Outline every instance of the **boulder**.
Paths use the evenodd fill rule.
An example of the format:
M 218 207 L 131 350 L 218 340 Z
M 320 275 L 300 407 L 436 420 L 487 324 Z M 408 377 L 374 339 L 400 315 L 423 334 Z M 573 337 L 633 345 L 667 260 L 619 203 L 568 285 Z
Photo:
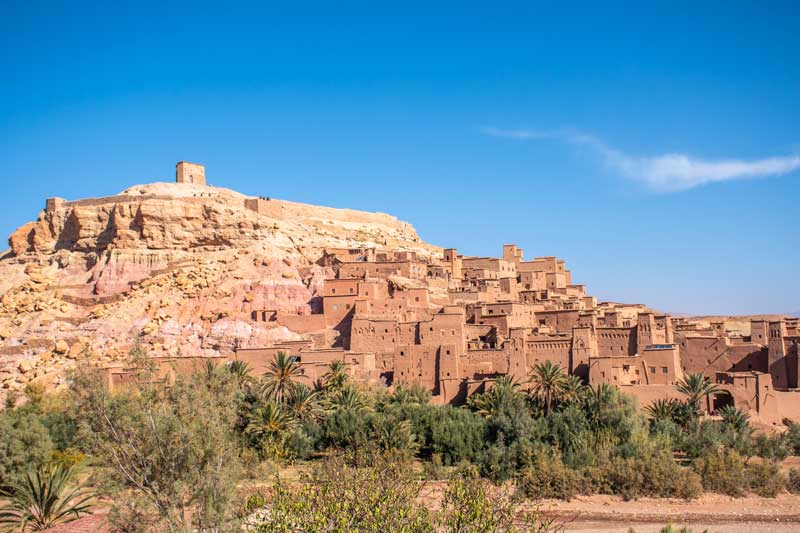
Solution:
M 67 342 L 62 339 L 56 341 L 53 351 L 59 355 L 63 355 L 68 352 L 70 348 Z
M 23 374 L 29 373 L 33 370 L 33 366 L 30 360 L 25 359 L 25 360 L 20 361 L 17 368 Z

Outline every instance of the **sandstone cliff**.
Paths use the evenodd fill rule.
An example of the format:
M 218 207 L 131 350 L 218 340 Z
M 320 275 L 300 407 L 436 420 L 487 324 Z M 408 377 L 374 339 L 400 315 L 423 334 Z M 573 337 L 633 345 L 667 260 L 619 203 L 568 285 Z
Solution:
M 10 250 L 0 260 L 0 391 L 19 390 L 33 380 L 57 385 L 78 360 L 107 361 L 124 358 L 134 342 L 142 342 L 156 355 L 221 355 L 236 347 L 257 346 L 273 341 L 295 339 L 298 335 L 275 323 L 250 321 L 252 310 L 276 310 L 302 314 L 309 313 L 322 282 L 332 271 L 318 262 L 325 247 L 373 247 L 416 251 L 426 257 L 441 251 L 421 241 L 412 226 L 388 215 L 314 206 L 278 200 L 261 200 L 264 209 L 256 211 L 245 206 L 249 197 L 230 190 L 193 184 L 159 183 L 132 187 L 113 197 L 72 201 L 52 200 L 36 221 L 23 225 L 9 239 Z

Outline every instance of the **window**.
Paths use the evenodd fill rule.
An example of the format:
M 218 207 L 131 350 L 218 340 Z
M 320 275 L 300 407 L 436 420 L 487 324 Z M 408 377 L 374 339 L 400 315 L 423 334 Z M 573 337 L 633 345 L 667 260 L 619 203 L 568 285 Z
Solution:
M 655 374 L 656 372 L 656 367 L 650 367 L 650 372 L 651 374 Z
M 331 294 L 335 294 L 336 293 L 336 289 L 334 288 L 331 289 Z
M 351 305 L 350 304 L 346 304 L 345 308 L 349 310 L 351 307 Z
M 668 367 L 662 367 L 662 373 L 667 374 L 669 371 Z

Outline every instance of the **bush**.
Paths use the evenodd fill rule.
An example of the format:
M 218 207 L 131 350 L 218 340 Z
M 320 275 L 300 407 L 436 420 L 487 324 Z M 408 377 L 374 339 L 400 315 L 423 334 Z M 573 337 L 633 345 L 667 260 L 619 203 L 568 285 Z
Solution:
M 11 486 L 23 480 L 26 471 L 33 470 L 49 461 L 54 447 L 46 427 L 41 423 L 41 418 L 35 410 L 28 407 L 23 407 L 0 413 L 0 488 Z
M 274 485 L 269 502 L 259 501 L 244 507 L 247 530 L 259 532 L 288 531 L 358 531 L 366 533 L 380 533 L 388 531 L 412 533 L 503 531 L 509 533 L 528 531 L 542 533 L 560 530 L 552 521 L 543 520 L 537 512 L 519 512 L 517 502 L 501 489 L 494 489 L 480 479 L 456 479 L 449 482 L 443 495 L 441 508 L 435 513 L 426 508 L 420 498 L 421 484 L 415 477 L 403 454 L 363 448 L 344 455 L 333 456 L 320 463 L 297 491 L 292 491 L 279 484 Z M 253 506 L 269 506 L 269 512 L 259 513 Z
M 531 442 L 527 440 L 521 440 L 512 442 L 508 445 L 502 440 L 488 447 L 478 458 L 477 463 L 481 476 L 485 477 L 496 483 L 500 483 L 511 479 L 519 472 L 534 464 L 536 454 L 547 450 L 547 445 L 540 442 Z
M 487 425 L 483 418 L 466 409 L 449 406 L 438 406 L 426 404 L 415 404 L 411 405 L 392 405 L 387 407 L 387 413 L 402 419 L 410 421 L 419 449 L 418 453 L 420 457 L 427 458 L 438 455 L 444 465 L 452 465 L 464 461 L 474 461 L 486 444 Z
M 784 489 L 786 482 L 777 465 L 772 463 L 763 462 L 748 465 L 746 471 L 750 489 L 760 496 L 773 498 Z
M 756 437 L 754 444 L 756 454 L 760 457 L 773 462 L 779 462 L 784 460 L 792 453 L 793 449 L 789 435 L 785 434 L 766 435 L 762 433 Z
M 748 485 L 744 462 L 743 458 L 735 451 L 728 449 L 718 449 L 694 461 L 694 469 L 701 476 L 703 488 L 710 491 L 737 497 L 742 496 Z
M 256 518 L 249 525 L 249 530 L 262 532 L 283 531 L 353 531 L 375 532 L 382 531 L 431 531 L 429 513 L 416 502 L 421 486 L 413 476 L 409 465 L 397 459 L 396 454 L 357 451 L 344 455 L 336 455 L 320 463 L 298 491 L 294 492 L 279 484 L 274 487 L 268 513 Z
M 796 468 L 791 468 L 788 474 L 786 482 L 786 487 L 788 491 L 794 494 L 800 494 L 800 469 Z
M 521 513 L 516 501 L 500 489 L 492 489 L 482 480 L 472 480 L 456 479 L 449 483 L 443 497 L 441 508 L 434 518 L 434 523 L 438 526 L 434 531 L 449 532 L 504 532 L 509 533 L 534 532 L 541 533 L 563 531 L 562 527 L 551 519 L 544 519 L 537 509 Z
M 73 386 L 82 433 L 88 446 L 103 466 L 109 467 L 103 472 L 116 503 L 112 520 L 115 526 L 136 526 L 152 519 L 174 530 L 222 528 L 232 530 L 235 526 L 231 505 L 241 473 L 238 448 L 233 431 L 236 415 L 232 380 L 226 373 L 179 377 L 171 387 L 161 381 L 146 378 L 117 393 L 108 392 L 99 373 L 89 371 L 75 376 Z
M 524 471 L 519 481 L 520 489 L 526 497 L 536 499 L 551 498 L 570 501 L 578 492 L 580 474 L 574 470 L 564 465 L 559 454 L 552 458 L 546 457 L 542 454 L 537 460 L 535 464 Z
M 800 455 L 800 424 L 797 423 L 787 418 L 783 418 L 783 424 L 787 426 L 787 430 L 785 434 L 787 443 L 793 455 Z
M 369 442 L 370 428 L 370 420 L 371 414 L 348 409 L 340 409 L 331 413 L 325 420 L 323 424 L 324 438 L 326 444 L 338 447 L 349 447 L 364 446 Z
M 702 492 L 702 486 L 699 476 L 690 470 L 680 466 L 669 456 L 658 455 L 641 458 L 614 458 L 602 468 L 602 482 L 605 489 L 612 494 L 620 495 L 625 499 L 633 499 L 644 496 L 657 497 L 669 497 L 691 499 L 699 496 Z

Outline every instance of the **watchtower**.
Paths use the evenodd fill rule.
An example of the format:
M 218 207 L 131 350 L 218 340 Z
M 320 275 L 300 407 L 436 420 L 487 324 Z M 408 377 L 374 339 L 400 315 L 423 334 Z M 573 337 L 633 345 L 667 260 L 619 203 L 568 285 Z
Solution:
M 204 165 L 183 161 L 181 161 L 176 164 L 176 183 L 190 183 L 200 185 L 206 185 L 205 173 L 205 169 Z

